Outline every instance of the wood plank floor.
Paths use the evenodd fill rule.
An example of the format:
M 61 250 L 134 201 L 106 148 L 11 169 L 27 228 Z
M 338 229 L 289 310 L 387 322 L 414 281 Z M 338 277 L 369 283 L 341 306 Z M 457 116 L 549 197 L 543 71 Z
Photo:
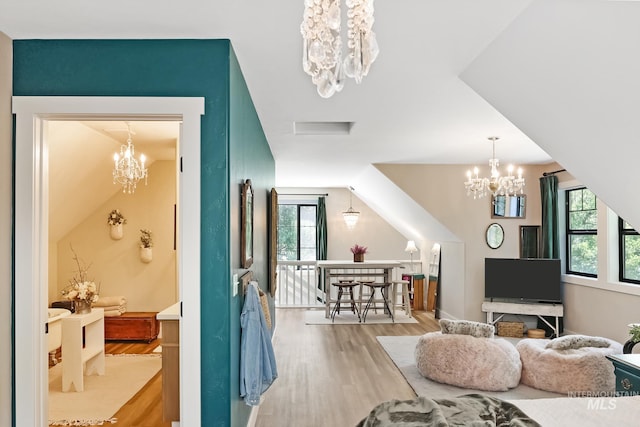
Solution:
M 259 410 L 256 427 L 282 427 L 355 426 L 374 406 L 383 401 L 393 399 L 411 399 L 416 395 L 375 338 L 381 335 L 418 335 L 440 329 L 431 312 L 413 312 L 418 324 L 309 325 L 305 325 L 304 309 L 278 309 L 276 313 L 277 323 L 274 345 L 279 377 L 265 394 Z M 160 371 L 123 407 L 115 415 L 118 427 L 170 427 L 170 423 L 162 422 L 162 375 Z M 151 343 L 107 342 L 104 350 L 110 354 L 126 353 L 133 354 L 151 353 L 161 341 L 157 340 Z
M 160 371 L 113 416 L 118 419 L 117 427 L 170 427 L 171 423 L 163 422 L 162 417 L 162 371 Z M 105 342 L 105 352 L 108 354 L 143 354 L 152 353 L 155 348 L 162 342 L 158 339 L 150 343 L 128 342 Z
M 260 405 L 256 427 L 292 426 L 301 427 L 336 426 L 354 426 L 376 405 L 389 399 L 412 399 L 415 394 L 399 371 L 376 340 L 376 336 L 391 335 L 420 335 L 430 331 L 439 330 L 439 326 L 432 313 L 414 312 L 419 324 L 305 325 L 303 309 L 277 309 L 277 328 L 274 340 L 274 347 L 279 376 L 264 396 L 264 402 Z

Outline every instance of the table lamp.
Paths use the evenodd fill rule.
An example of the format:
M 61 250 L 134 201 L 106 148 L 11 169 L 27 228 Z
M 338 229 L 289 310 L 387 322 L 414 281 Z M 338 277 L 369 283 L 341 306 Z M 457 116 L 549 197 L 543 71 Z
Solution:
M 411 272 L 415 271 L 414 270 L 413 267 L 413 253 L 418 251 L 414 241 L 413 240 L 409 240 L 405 249 L 405 251 L 410 253 L 410 257 L 411 261 L 410 264 Z

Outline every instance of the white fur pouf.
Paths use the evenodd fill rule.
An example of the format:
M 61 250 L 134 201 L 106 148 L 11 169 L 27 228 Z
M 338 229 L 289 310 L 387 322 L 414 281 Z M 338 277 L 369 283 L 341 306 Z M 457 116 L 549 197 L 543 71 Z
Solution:
M 516 346 L 522 361 L 522 383 L 538 389 L 561 393 L 576 392 L 603 393 L 613 393 L 615 389 L 615 378 L 613 364 L 604 356 L 623 353 L 621 343 L 601 338 L 610 342 L 608 347 L 588 347 L 560 350 L 547 347 L 551 340 L 545 339 L 523 339 Z
M 504 339 L 475 337 L 470 335 L 444 334 L 440 332 L 431 332 L 420 337 L 415 350 L 416 363 L 420 374 L 432 380 L 461 387 L 489 391 L 505 391 L 518 385 L 520 380 L 521 370 L 520 356 L 513 345 Z

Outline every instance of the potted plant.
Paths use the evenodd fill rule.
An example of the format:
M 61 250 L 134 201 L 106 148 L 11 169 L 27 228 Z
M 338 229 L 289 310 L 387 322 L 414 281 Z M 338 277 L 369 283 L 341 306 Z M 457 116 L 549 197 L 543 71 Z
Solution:
M 363 262 L 364 260 L 364 256 L 367 252 L 367 247 L 361 246 L 357 244 L 350 248 L 350 249 L 353 254 L 354 262 Z
M 123 236 L 123 224 L 126 224 L 126 219 L 118 209 L 114 209 L 109 213 L 107 222 L 110 227 L 110 235 L 112 239 L 116 240 L 120 240 Z
M 151 262 L 152 258 L 152 245 L 153 247 L 152 236 L 150 230 L 146 229 L 140 229 L 141 234 L 140 239 L 140 257 L 143 262 L 147 263 Z
M 69 285 L 62 290 L 63 297 L 70 301 L 74 301 L 74 309 L 76 314 L 87 314 L 91 312 L 91 304 L 99 299 L 99 286 L 93 280 L 88 278 L 88 270 L 90 266 L 84 266 L 73 249 L 72 247 L 73 258 L 77 266 L 77 270 L 74 275 L 69 281 Z
M 629 325 L 630 329 L 629 328 L 629 333 L 631 336 L 627 342 L 623 346 L 623 354 L 631 354 L 633 348 L 640 340 L 640 324 L 635 323 Z

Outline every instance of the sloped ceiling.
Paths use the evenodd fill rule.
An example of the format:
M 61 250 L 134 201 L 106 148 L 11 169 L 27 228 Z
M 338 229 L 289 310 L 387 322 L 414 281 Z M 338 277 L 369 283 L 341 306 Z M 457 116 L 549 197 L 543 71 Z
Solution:
M 634 195 L 640 148 L 639 102 L 640 98 L 640 24 L 640 2 L 581 0 L 536 1 L 516 19 L 470 66 L 462 75 L 463 80 L 506 117 L 529 136 L 577 179 L 589 188 L 613 210 L 637 228 L 640 224 L 640 199 Z
M 113 166 L 113 155 L 127 139 L 127 123 L 118 121 L 96 122 L 48 121 L 47 135 L 49 162 L 49 235 L 52 243 L 58 240 L 116 193 L 122 191 L 121 186 L 113 184 L 112 174 Z M 131 128 L 135 134 L 131 137 L 136 149 L 136 156 L 143 152 L 148 159 L 147 165 L 151 165 L 154 161 L 175 158 L 179 129 L 179 122 L 131 122 Z
M 221 38 L 231 40 L 276 163 L 276 186 L 346 187 L 371 164 L 386 163 L 478 164 L 485 167 L 492 150 L 486 138 L 494 135 L 502 137 L 496 151 L 502 163 L 547 163 L 552 159 L 527 136 L 458 78 L 459 73 L 526 9 L 533 0 L 379 0 L 375 2 L 375 30 L 380 48 L 380 55 L 361 84 L 349 80 L 342 92 L 329 99 L 320 98 L 310 78 L 302 69 L 302 42 L 300 30 L 305 0 L 292 0 L 278 3 L 241 0 L 186 0 L 176 3 L 141 0 L 125 3 L 84 3 L 71 0 L 48 2 L 23 0 L 0 2 L 0 29 L 14 39 L 114 39 Z M 298 121 L 327 121 L 354 122 L 349 135 L 296 135 L 293 124 Z M 346 24 L 346 10 L 343 3 L 343 28 Z

